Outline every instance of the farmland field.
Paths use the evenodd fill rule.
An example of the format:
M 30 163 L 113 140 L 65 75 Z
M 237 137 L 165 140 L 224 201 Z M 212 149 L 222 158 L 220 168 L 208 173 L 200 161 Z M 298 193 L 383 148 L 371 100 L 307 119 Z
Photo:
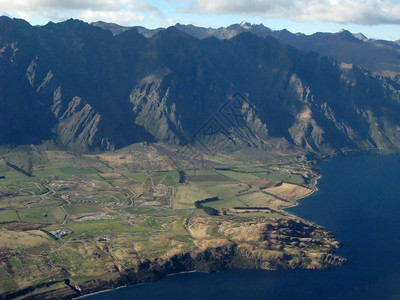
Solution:
M 260 177 L 260 178 L 264 178 L 277 181 L 281 181 L 291 183 L 300 185 L 304 183 L 304 179 L 299 175 L 295 175 L 284 173 L 277 173 L 263 174 L 257 173 L 256 175 Z
M 231 178 L 224 176 L 213 170 L 199 170 L 201 171 L 196 171 L 194 174 L 189 176 L 190 181 L 202 186 L 214 185 L 219 183 L 223 184 L 224 183 L 234 182 Z
M 82 205 L 76 204 L 78 205 L 68 205 L 64 206 L 64 208 L 69 215 L 77 215 L 82 214 L 95 213 L 104 212 L 104 210 L 100 207 L 102 206 L 94 205 L 90 205 L 80 204 Z
M 194 208 L 194 204 L 196 201 L 211 197 L 212 195 L 210 194 L 206 191 L 202 189 L 195 184 L 191 184 L 189 185 L 180 185 L 177 192 L 176 197 L 173 203 L 173 208 L 176 209 L 192 209 Z
M 79 281 L 92 278 L 106 278 L 117 270 L 123 270 L 144 259 L 152 259 L 170 256 L 203 244 L 207 247 L 208 239 L 227 239 L 219 230 L 222 223 L 240 224 L 251 218 L 276 218 L 289 218 L 280 208 L 291 205 L 296 198 L 306 195 L 312 190 L 300 186 L 304 181 L 301 176 L 267 169 L 258 163 L 254 166 L 231 158 L 227 155 L 218 157 L 208 163 L 219 167 L 203 169 L 174 170 L 168 165 L 169 159 L 157 152 L 156 148 L 143 145 L 138 145 L 122 149 L 118 152 L 95 155 L 82 155 L 55 150 L 34 149 L 30 158 L 23 157 L 26 150 L 13 150 L 0 158 L 0 194 L 0 237 L 2 264 L 0 261 L 0 293 L 23 289 L 27 284 L 51 282 L 55 285 L 43 287 L 39 291 L 48 291 L 60 286 L 65 278 L 75 278 Z M 248 213 L 242 213 L 237 208 L 248 209 Z M 5 161 L 10 161 L 14 167 L 6 166 Z M 200 205 L 195 202 L 207 200 Z M 259 207 L 268 209 L 257 211 Z M 37 290 L 29 295 L 38 294 Z
M 249 173 L 232 171 L 233 170 L 217 170 L 216 172 L 222 175 L 232 179 L 235 180 L 250 180 L 257 179 L 259 178 L 255 175 Z
M 60 223 L 65 217 L 65 213 L 58 207 L 52 207 L 50 208 L 39 208 L 23 209 L 17 210 L 17 214 L 18 214 L 22 222 L 27 222 L 27 223 L 31 222 L 48 223 L 46 224 L 55 223 Z
M 253 192 L 255 193 L 250 193 L 243 195 L 239 196 L 240 201 L 246 204 L 247 206 L 252 207 L 268 207 L 271 202 L 275 200 L 275 197 L 269 195 L 262 192 Z
M 16 222 L 18 221 L 18 217 L 15 211 L 11 210 L 7 210 L 1 211 L 0 209 L 0 223 L 11 222 Z

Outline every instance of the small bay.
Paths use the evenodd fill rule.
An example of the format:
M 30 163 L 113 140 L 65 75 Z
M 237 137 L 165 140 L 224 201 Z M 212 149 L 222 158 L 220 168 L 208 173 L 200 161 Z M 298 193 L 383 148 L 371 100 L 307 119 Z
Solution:
M 301 200 L 299 206 L 287 210 L 293 214 L 321 225 L 332 231 L 338 240 L 344 244 L 337 254 L 348 258 L 348 263 L 341 267 L 323 271 L 305 270 L 272 271 L 254 270 L 228 270 L 212 274 L 192 273 L 169 276 L 160 281 L 123 288 L 86 297 L 86 299 L 400 299 L 400 155 L 372 156 L 354 156 L 329 160 L 320 164 L 320 172 L 322 176 L 318 184 L 319 190 L 309 197 Z

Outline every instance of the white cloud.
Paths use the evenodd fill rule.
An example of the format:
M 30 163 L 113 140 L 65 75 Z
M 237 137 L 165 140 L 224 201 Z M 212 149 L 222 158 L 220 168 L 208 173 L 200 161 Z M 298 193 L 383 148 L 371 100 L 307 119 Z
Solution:
M 11 1 L 7 0 L 0 0 L 0 5 L 3 9 L 6 8 L 10 10 L 25 12 L 33 11 L 54 10 L 84 10 L 88 9 L 96 11 L 104 11 L 117 10 L 121 5 L 120 1 L 102 0 L 98 0 L 94 1 L 90 0 L 32 0 L 28 1 L 24 0 L 15 0 Z
M 126 11 L 98 11 L 86 10 L 73 17 L 83 20 L 87 22 L 103 21 L 115 23 L 128 26 L 132 24 L 132 23 L 143 22 L 145 18 L 143 14 L 138 12 Z
M 157 24 L 157 27 L 167 27 L 175 25 L 177 23 L 179 23 L 174 19 L 170 18 L 166 18 L 163 16 L 161 16 L 156 14 L 154 15 L 149 15 L 148 19 L 155 24 Z
M 131 25 L 139 22 L 143 22 L 146 16 L 150 14 L 156 16 L 161 19 L 163 16 L 162 12 L 155 6 L 144 0 L 28 0 L 0 0 L 0 5 L 3 14 L 11 16 L 16 16 L 27 20 L 33 22 L 42 20 L 47 21 L 61 21 L 70 18 L 77 18 L 89 22 L 101 20 L 108 22 L 114 22 L 123 25 Z
M 292 19 L 298 21 L 328 21 L 342 23 L 350 23 L 367 25 L 388 24 L 400 24 L 400 1 L 396 0 L 282 0 L 278 1 L 272 0 L 195 0 L 190 10 L 194 10 L 201 13 L 228 14 L 245 14 L 255 16 Z
M 102 20 L 108 22 L 114 22 L 124 25 L 150 24 L 160 26 L 170 25 L 174 20 L 180 21 L 187 20 L 187 22 L 194 23 L 204 19 L 204 16 L 218 18 L 223 15 L 237 21 L 237 15 L 243 15 L 243 19 L 260 18 L 290 19 L 296 21 L 326 21 L 340 23 L 349 23 L 366 25 L 389 24 L 400 24 L 400 0 L 395 0 L 0 0 L 1 13 L 6 15 L 19 17 L 36 24 L 42 24 L 49 20 L 60 21 L 70 18 L 78 18 L 89 22 L 97 20 Z

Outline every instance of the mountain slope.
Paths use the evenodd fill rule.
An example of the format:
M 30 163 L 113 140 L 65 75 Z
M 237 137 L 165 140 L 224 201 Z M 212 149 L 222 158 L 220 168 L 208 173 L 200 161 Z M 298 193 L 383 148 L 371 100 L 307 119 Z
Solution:
M 58 145 L 71 150 L 86 152 L 112 149 L 140 141 L 160 141 L 178 144 L 192 143 L 211 151 L 218 151 L 229 145 L 264 147 L 270 137 L 284 138 L 294 144 L 316 152 L 343 151 L 347 149 L 385 149 L 398 150 L 400 146 L 400 115 L 399 86 L 388 79 L 379 79 L 353 65 L 341 64 L 315 53 L 306 53 L 286 45 L 271 37 L 264 38 L 248 33 L 242 33 L 228 40 L 219 40 L 215 38 L 197 39 L 173 27 L 159 32 L 147 39 L 135 29 L 127 30 L 113 37 L 112 33 L 76 20 L 34 28 L 24 21 L 1 17 L 0 22 L 0 73 L 5 80 L 0 82 L 0 144 L 38 143 L 42 140 L 53 139 Z
M 400 45 L 395 42 L 380 40 L 368 39 L 362 34 L 353 34 L 348 31 L 344 30 L 337 33 L 323 33 L 319 32 L 311 35 L 298 34 L 294 34 L 286 30 L 273 31 L 261 24 L 259 25 L 243 22 L 240 24 L 234 24 L 225 28 L 218 28 L 218 29 L 198 27 L 191 25 L 185 25 L 177 24 L 175 27 L 197 38 L 203 39 L 210 37 L 215 37 L 219 39 L 229 39 L 244 32 L 248 32 L 264 38 L 268 36 L 271 36 L 296 48 L 307 51 L 313 51 L 323 55 L 326 55 L 336 60 L 348 63 L 352 63 L 360 66 L 372 72 L 385 76 L 389 76 L 393 79 L 400 80 Z
M 199 39 L 203 39 L 213 37 L 220 39 L 230 39 L 244 32 L 249 32 L 263 38 L 271 36 L 296 48 L 306 51 L 313 51 L 330 57 L 336 60 L 348 63 L 353 63 L 379 75 L 383 76 L 387 76 L 400 83 L 400 46 L 398 41 L 393 42 L 382 40 L 369 39 L 361 33 L 353 34 L 346 30 L 342 30 L 337 33 L 325 33 L 319 32 L 311 35 L 307 35 L 299 33 L 294 34 L 286 30 L 280 30 L 274 31 L 266 27 L 262 24 L 252 24 L 245 22 L 241 23 L 219 28 L 207 28 L 190 25 L 175 24 L 176 28 L 190 35 Z M 116 35 L 133 27 L 125 27 L 110 23 L 100 22 L 92 23 L 92 25 L 111 31 Z M 150 30 L 139 26 L 135 26 L 144 37 L 148 38 L 165 29 L 161 28 Z

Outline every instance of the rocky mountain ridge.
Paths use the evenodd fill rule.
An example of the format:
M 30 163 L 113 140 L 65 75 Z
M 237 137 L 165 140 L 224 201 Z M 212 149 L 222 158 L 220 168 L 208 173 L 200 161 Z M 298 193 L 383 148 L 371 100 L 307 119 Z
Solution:
M 273 30 L 261 24 L 252 24 L 244 21 L 239 24 L 234 24 L 227 27 L 215 28 L 207 28 L 190 25 L 184 25 L 177 23 L 174 27 L 195 37 L 201 39 L 213 37 L 220 39 L 230 39 L 244 32 L 249 32 L 263 38 L 271 36 L 283 42 L 301 50 L 308 51 L 313 51 L 330 57 L 341 62 L 356 64 L 370 71 L 383 76 L 388 76 L 395 80 L 399 81 L 400 65 L 400 48 L 399 41 L 388 41 L 367 38 L 363 33 L 352 33 L 347 30 L 343 29 L 336 33 L 332 33 L 318 32 L 311 35 L 307 35 L 300 33 L 292 33 L 285 29 L 281 30 Z M 164 29 L 162 28 L 151 30 L 139 26 L 133 27 L 124 27 L 114 24 L 98 22 L 91 24 L 111 31 L 116 35 L 123 31 L 133 28 L 137 28 L 140 33 L 149 38 Z
M 157 141 L 183 145 L 189 143 L 211 152 L 234 146 L 266 148 L 271 137 L 284 138 L 295 146 L 319 153 L 353 150 L 382 150 L 398 151 L 400 144 L 400 112 L 399 85 L 389 78 L 378 77 L 352 64 L 340 63 L 312 52 L 298 50 L 269 36 L 263 38 L 246 31 L 227 40 L 212 38 L 198 39 L 174 27 L 163 30 L 147 39 L 134 28 L 115 35 L 108 31 L 77 20 L 35 27 L 22 20 L 0 17 L 0 72 L 3 80 L 0 84 L 0 144 L 21 144 L 40 143 L 44 140 L 53 140 L 59 147 L 80 152 L 111 150 L 136 142 Z

